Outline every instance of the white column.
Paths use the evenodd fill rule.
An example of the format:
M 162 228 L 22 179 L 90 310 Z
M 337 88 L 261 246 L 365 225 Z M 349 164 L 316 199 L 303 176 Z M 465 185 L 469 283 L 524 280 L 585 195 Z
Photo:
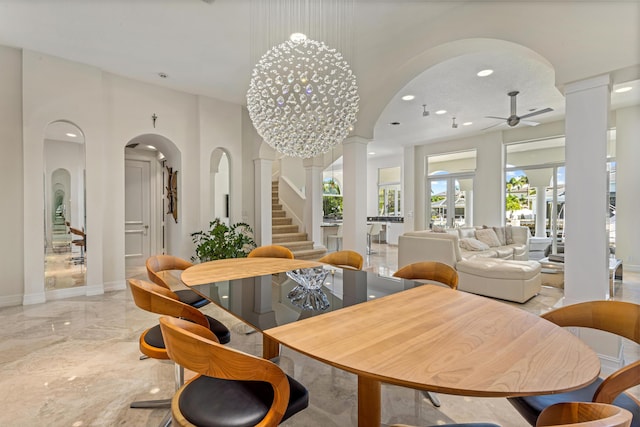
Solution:
M 255 215 L 254 219 L 255 227 L 255 241 L 259 246 L 270 245 L 272 241 L 272 207 L 271 182 L 272 160 L 268 159 L 254 159 L 254 192 Z
M 351 137 L 343 143 L 343 190 L 343 248 L 353 250 L 364 255 L 366 251 L 366 241 L 367 229 L 366 225 L 367 163 L 367 140 L 357 137 Z
M 535 232 L 535 237 L 546 237 L 546 188 L 535 186 L 536 194 L 536 209 Z
M 324 247 L 324 242 L 322 238 L 322 231 L 321 227 L 322 219 L 322 196 L 323 190 L 322 186 L 323 158 L 321 155 L 313 158 L 303 160 L 303 165 L 305 169 L 305 191 L 306 201 L 304 209 L 304 220 L 305 230 L 308 235 L 308 238 L 314 242 L 314 248 Z
M 566 161 L 566 193 L 565 285 L 565 304 L 581 301 L 606 299 L 609 295 L 608 276 L 608 237 L 606 231 L 606 225 L 608 206 L 608 196 L 606 162 L 606 146 L 610 97 L 609 76 L 601 76 L 567 85 L 565 89 L 566 101 L 566 145 L 565 149 Z
M 402 210 L 404 218 L 403 232 L 406 232 L 415 230 L 415 213 L 416 209 L 415 196 L 416 187 L 415 182 L 416 178 L 415 165 L 416 150 L 415 146 L 408 146 L 403 148 L 403 156 L 402 191 Z

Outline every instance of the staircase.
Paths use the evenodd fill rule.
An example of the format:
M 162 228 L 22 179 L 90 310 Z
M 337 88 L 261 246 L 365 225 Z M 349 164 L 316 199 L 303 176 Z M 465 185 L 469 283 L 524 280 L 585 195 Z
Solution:
M 272 182 L 272 243 L 289 248 L 293 253 L 296 259 L 313 260 L 317 260 L 326 254 L 326 249 L 313 249 L 314 242 L 308 240 L 307 233 L 299 232 L 299 227 L 292 224 L 292 219 L 287 217 L 286 213 L 279 202 L 278 187 L 278 182 Z

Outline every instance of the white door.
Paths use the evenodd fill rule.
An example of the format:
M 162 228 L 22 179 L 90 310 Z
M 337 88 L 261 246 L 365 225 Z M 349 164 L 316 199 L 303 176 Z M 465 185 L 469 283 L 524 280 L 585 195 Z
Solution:
M 127 267 L 144 266 L 146 260 L 151 254 L 151 244 L 150 215 L 151 205 L 150 194 L 151 186 L 150 161 L 126 159 L 125 164 L 125 258 Z

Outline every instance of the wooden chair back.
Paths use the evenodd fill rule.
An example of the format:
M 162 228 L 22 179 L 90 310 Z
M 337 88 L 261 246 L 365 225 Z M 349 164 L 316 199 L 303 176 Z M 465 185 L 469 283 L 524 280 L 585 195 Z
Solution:
M 156 255 L 149 257 L 146 261 L 146 268 L 149 279 L 153 282 L 170 290 L 170 286 L 160 273 L 164 271 L 173 270 L 184 270 L 192 266 L 193 264 L 181 258 L 169 255 Z
M 536 423 L 536 427 L 566 426 L 579 427 L 629 427 L 632 420 L 632 413 L 625 409 L 612 405 L 599 403 L 583 402 L 565 402 L 552 405 L 544 409 L 538 418 Z
M 357 270 L 361 270 L 363 266 L 364 259 L 360 254 L 354 251 L 348 250 L 343 250 L 330 253 L 326 255 L 319 259 L 319 263 L 320 262 L 336 266 L 342 268 L 352 269 Z
M 272 362 L 219 344 L 213 334 L 207 329 L 184 320 L 170 317 L 161 317 L 160 323 L 165 344 L 170 359 L 181 366 L 202 375 L 230 380 L 251 381 L 261 381 L 269 383 L 273 387 L 274 396 L 272 404 L 264 419 L 257 426 L 275 426 L 280 422 L 288 406 L 290 392 L 288 379 L 282 370 Z M 176 419 L 179 424 L 182 420 Z
M 154 283 L 136 279 L 129 279 L 128 281 L 133 297 L 135 304 L 140 308 L 146 311 L 162 315 L 172 316 L 187 319 L 209 329 L 209 322 L 203 313 L 193 307 L 178 300 L 177 296 L 171 291 Z
M 443 263 L 435 261 L 423 261 L 406 265 L 394 273 L 392 276 L 410 280 L 426 280 L 433 281 L 444 284 L 455 290 L 458 286 L 458 275 L 456 270 L 452 267 Z
M 562 307 L 544 314 L 540 316 L 562 327 L 585 327 L 609 332 L 628 339 L 640 345 L 640 305 L 634 303 L 608 300 L 610 301 L 590 301 Z M 619 394 L 632 387 L 640 385 L 640 360 L 618 370 L 606 378 L 598 388 L 593 398 L 593 402 L 611 404 Z M 634 400 L 640 405 L 640 400 L 631 395 L 627 395 Z
M 277 245 L 269 245 L 265 246 L 261 246 L 254 249 L 248 254 L 248 258 L 255 257 L 281 258 L 294 259 L 293 253 L 287 248 L 283 246 Z

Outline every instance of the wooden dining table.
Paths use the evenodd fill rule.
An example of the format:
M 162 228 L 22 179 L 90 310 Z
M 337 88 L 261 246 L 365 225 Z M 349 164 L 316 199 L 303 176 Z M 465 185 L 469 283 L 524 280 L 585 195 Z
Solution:
M 402 286 L 403 281 L 397 280 L 397 292 L 282 325 L 262 330 L 265 343 L 265 357 L 270 357 L 280 344 L 332 366 L 356 374 L 358 378 L 358 426 L 379 426 L 381 422 L 381 384 L 385 383 L 448 394 L 484 397 L 502 397 L 559 393 L 583 387 L 596 379 L 600 371 L 600 362 L 595 352 L 570 332 L 535 315 L 498 301 L 433 285 Z M 184 272 L 182 278 L 185 283 L 203 282 L 207 268 L 194 266 Z M 249 271 L 232 273 L 211 268 L 208 281 L 236 275 L 248 277 Z M 254 265 L 254 271 L 286 269 L 287 260 L 278 266 L 262 261 Z M 360 272 L 346 273 L 361 280 L 374 277 L 373 273 Z M 289 264 L 289 268 L 299 268 L 297 262 Z M 247 269 L 253 261 L 245 260 Z

